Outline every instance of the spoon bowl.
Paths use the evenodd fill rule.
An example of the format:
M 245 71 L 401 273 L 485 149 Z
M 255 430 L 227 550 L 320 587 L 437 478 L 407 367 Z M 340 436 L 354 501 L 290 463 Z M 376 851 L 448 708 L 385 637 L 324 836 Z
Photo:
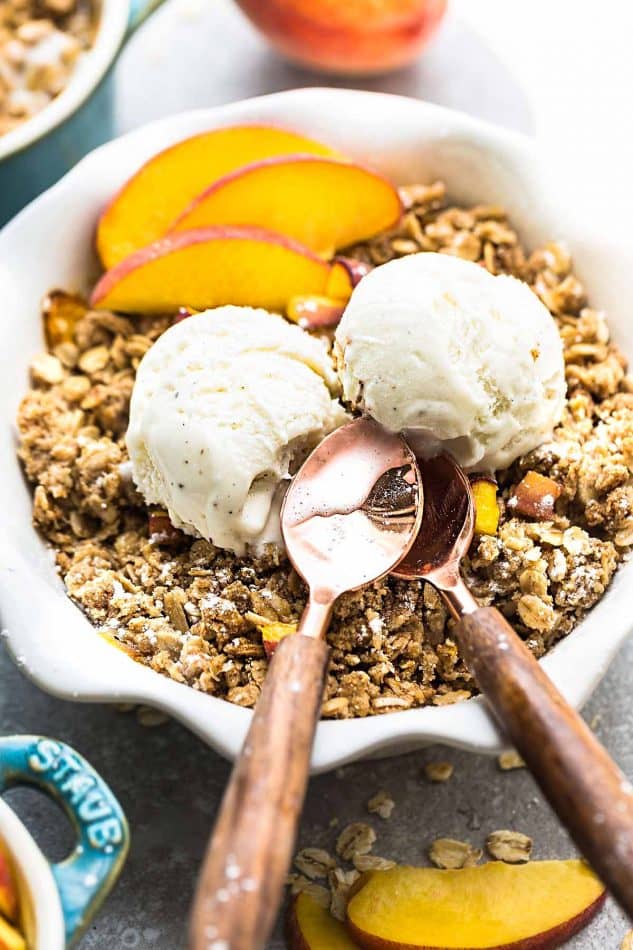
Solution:
M 289 557 L 295 568 L 309 586 L 312 598 L 332 601 L 344 591 L 355 590 L 391 572 L 410 548 L 418 534 L 422 516 L 422 484 L 414 455 L 402 438 L 387 431 L 369 419 L 361 418 L 331 433 L 313 452 L 296 475 L 286 495 L 281 514 L 282 530 Z
M 459 566 L 472 541 L 475 521 L 474 502 L 470 481 L 461 468 L 447 452 L 432 457 L 418 460 L 423 479 L 424 493 L 424 506 L 420 530 L 413 544 L 393 573 L 398 577 L 408 580 L 423 579 L 429 582 L 442 593 L 449 608 L 456 618 L 477 609 L 478 605 L 461 579 Z

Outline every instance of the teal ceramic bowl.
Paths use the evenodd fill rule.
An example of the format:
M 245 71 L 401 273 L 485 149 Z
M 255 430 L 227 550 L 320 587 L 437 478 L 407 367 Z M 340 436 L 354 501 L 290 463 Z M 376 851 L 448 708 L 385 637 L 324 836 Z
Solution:
M 21 926 L 30 950 L 65 950 L 82 934 L 112 886 L 124 864 L 129 844 L 128 826 L 120 806 L 107 786 L 86 760 L 62 742 L 38 736 L 12 736 L 0 739 L 0 793 L 18 785 L 34 786 L 57 801 L 69 818 L 75 830 L 76 842 L 72 852 L 63 862 L 51 865 L 12 809 L 0 799 L 0 840 L 11 864 L 19 895 Z
M 113 97 L 112 66 L 127 39 L 141 22 L 160 4 L 163 0 L 103 0 L 99 27 L 93 48 L 80 62 L 67 88 L 43 110 L 10 132 L 0 137 L 0 227 L 34 197 L 54 183 L 88 152 L 113 137 Z

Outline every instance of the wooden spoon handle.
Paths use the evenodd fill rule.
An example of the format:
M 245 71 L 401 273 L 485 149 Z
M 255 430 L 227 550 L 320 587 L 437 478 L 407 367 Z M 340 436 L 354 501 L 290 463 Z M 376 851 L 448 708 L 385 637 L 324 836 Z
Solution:
M 633 916 L 633 788 L 577 712 L 563 698 L 520 638 L 495 608 L 482 608 L 463 617 L 454 631 L 463 656 L 493 711 L 529 767 L 550 803 L 584 855 L 630 916 Z
M 257 950 L 264 947 L 274 923 L 296 835 L 298 821 L 305 795 L 313 740 L 322 700 L 324 678 L 329 651 L 324 641 L 296 633 L 282 640 L 275 651 L 241 754 L 234 767 L 207 851 L 192 908 L 190 946 L 193 950 L 207 950 L 216 946 L 225 950 Z

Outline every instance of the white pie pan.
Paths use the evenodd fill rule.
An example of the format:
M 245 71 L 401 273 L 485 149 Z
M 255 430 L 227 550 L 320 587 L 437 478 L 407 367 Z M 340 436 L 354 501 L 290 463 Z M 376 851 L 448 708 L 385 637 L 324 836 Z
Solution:
M 213 127 L 244 122 L 271 122 L 321 138 L 355 157 L 369 162 L 398 182 L 446 179 L 452 196 L 459 201 L 505 204 L 528 248 L 548 239 L 566 239 L 593 302 L 607 310 L 613 333 L 626 352 L 633 353 L 633 330 L 629 310 L 633 289 L 633 267 L 624 265 L 625 248 L 610 247 L 605 233 L 592 233 L 592 221 L 583 221 L 581 194 L 577 209 L 562 206 L 531 141 L 455 112 L 410 99 L 356 91 L 309 88 L 241 102 L 214 109 L 180 114 L 150 124 L 94 151 L 0 232 L 0 347 L 3 369 L 0 379 L 0 457 L 0 609 L 9 649 L 25 673 L 41 687 L 57 696 L 80 701 L 137 702 L 159 707 L 182 722 L 229 759 L 238 754 L 252 713 L 170 680 L 138 664 L 100 639 L 82 613 L 66 597 L 49 553 L 31 525 L 31 496 L 15 456 L 15 412 L 27 384 L 27 364 L 43 345 L 38 303 L 50 287 L 80 288 L 94 269 L 92 246 L 96 216 L 114 191 L 153 153 L 182 138 Z M 397 753 L 437 742 L 485 753 L 498 752 L 504 744 L 480 697 L 452 706 L 422 708 L 363 719 L 320 723 L 313 755 L 313 771 L 320 772 L 362 757 Z M 624 564 L 606 595 L 581 625 L 543 660 L 543 665 L 569 700 L 580 708 L 600 680 L 632 627 L 630 591 L 633 580 L 633 564 Z

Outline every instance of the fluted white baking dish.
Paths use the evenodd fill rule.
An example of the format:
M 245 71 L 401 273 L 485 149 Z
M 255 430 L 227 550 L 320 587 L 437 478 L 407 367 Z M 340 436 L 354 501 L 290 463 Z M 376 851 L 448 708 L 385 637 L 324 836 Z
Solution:
M 179 114 L 141 128 L 94 151 L 0 232 L 0 349 L 3 369 L 0 375 L 0 611 L 10 650 L 26 674 L 44 689 L 67 699 L 110 702 L 133 701 L 157 706 L 176 717 L 226 757 L 236 756 L 251 717 L 249 711 L 181 685 L 135 663 L 97 637 L 87 619 L 66 597 L 49 554 L 31 525 L 31 498 L 15 456 L 15 410 L 27 384 L 27 362 L 41 347 L 40 299 L 51 286 L 80 287 L 95 268 L 91 250 L 96 216 L 113 191 L 147 158 L 174 141 L 211 127 L 250 121 L 272 122 L 319 137 L 353 156 L 370 162 L 398 182 L 446 179 L 452 196 L 460 201 L 503 203 L 528 247 L 552 238 L 565 238 L 594 303 L 607 309 L 612 331 L 625 352 L 633 353 L 633 326 L 629 311 L 633 290 L 633 268 L 625 264 L 626 249 L 609 246 L 608 235 L 592 232 L 592 222 L 583 219 L 581 194 L 577 208 L 561 207 L 545 165 L 530 140 L 457 113 L 407 98 L 344 90 L 306 89 L 241 102 L 210 110 Z M 313 770 L 323 771 L 359 757 L 397 752 L 438 741 L 482 752 L 496 752 L 503 743 L 480 697 L 456 705 L 416 709 L 364 719 L 320 723 L 313 756 Z M 544 666 L 570 701 L 580 707 L 597 684 L 632 627 L 631 594 L 633 564 L 623 565 L 607 594 L 580 627 L 543 659 Z

